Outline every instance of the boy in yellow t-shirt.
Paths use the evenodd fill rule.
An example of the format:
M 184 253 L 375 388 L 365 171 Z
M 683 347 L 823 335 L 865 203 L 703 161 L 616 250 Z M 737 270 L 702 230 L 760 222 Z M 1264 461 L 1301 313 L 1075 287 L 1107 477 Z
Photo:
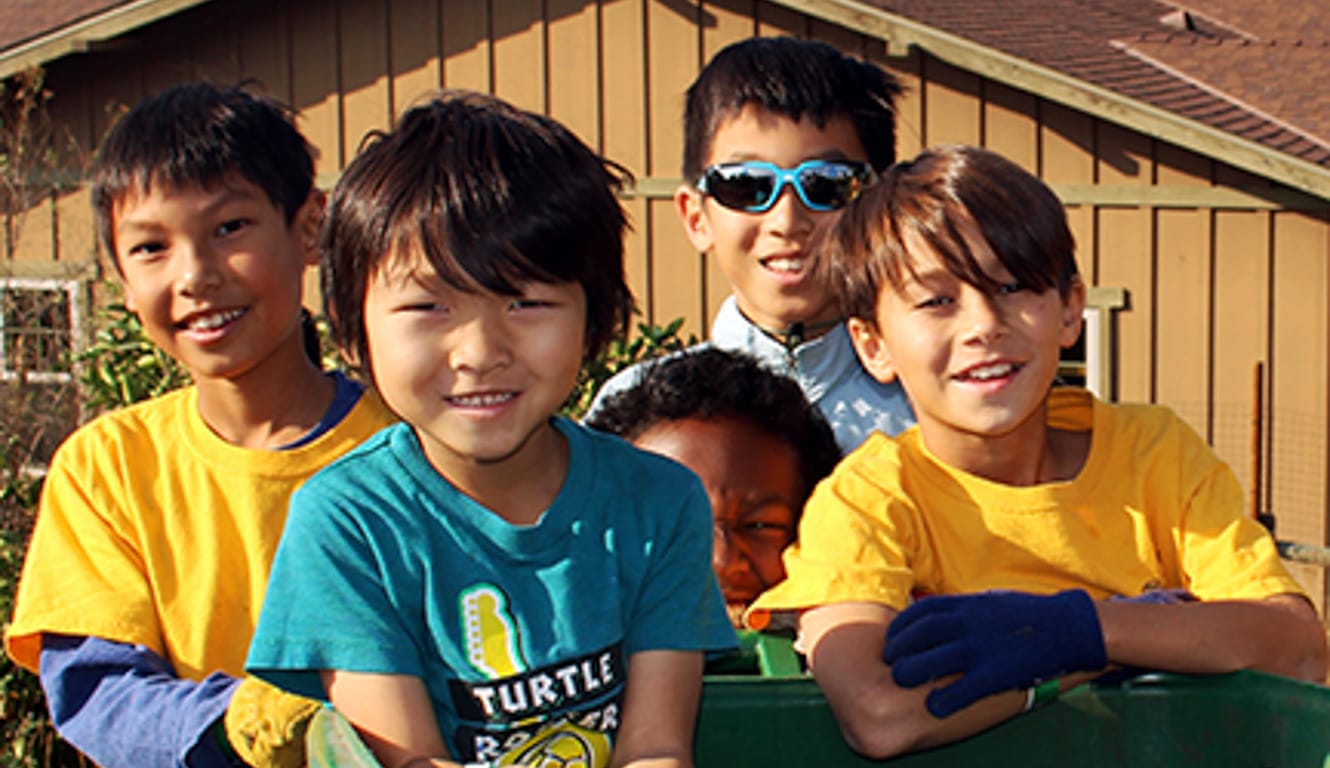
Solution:
M 323 372 L 307 345 L 308 317 L 300 305 L 304 270 L 316 261 L 323 194 L 313 187 L 313 154 L 283 106 L 247 91 L 199 83 L 174 86 L 146 100 L 118 121 L 100 148 L 92 195 L 100 237 L 149 338 L 188 369 L 193 386 L 100 417 L 71 435 L 53 458 L 6 638 L 6 650 L 19 665 L 40 673 L 54 724 L 64 737 L 105 768 L 304 764 L 300 724 L 318 705 L 243 676 L 245 656 L 266 588 L 269 569 L 286 517 L 288 497 L 307 477 L 393 420 L 378 398 L 341 374 Z
M 919 421 L 896 440 L 875 434 L 816 489 L 803 516 L 798 542 L 786 554 L 787 580 L 759 598 L 748 620 L 759 624 L 773 612 L 796 615 L 809 663 L 853 749 L 878 758 L 961 738 L 1004 720 L 1116 665 L 1205 674 L 1251 668 L 1320 682 L 1325 676 L 1325 638 L 1314 609 L 1280 561 L 1268 533 L 1243 513 L 1242 495 L 1234 474 L 1187 425 L 1162 406 L 1107 404 L 1082 390 L 1053 387 L 1060 349 L 1076 341 L 1085 296 L 1062 206 L 1048 188 L 1018 166 L 984 149 L 942 146 L 896 166 L 845 211 L 830 238 L 826 264 L 864 367 L 882 382 L 900 378 Z

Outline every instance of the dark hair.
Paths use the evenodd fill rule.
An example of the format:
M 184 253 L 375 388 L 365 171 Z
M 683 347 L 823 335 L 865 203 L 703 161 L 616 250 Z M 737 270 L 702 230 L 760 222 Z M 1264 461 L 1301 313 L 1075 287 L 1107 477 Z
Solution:
M 234 172 L 263 190 L 291 223 L 313 187 L 315 152 L 293 124 L 293 110 L 269 97 L 250 92 L 245 84 L 227 88 L 203 81 L 172 86 L 144 100 L 118 120 L 101 144 L 92 175 L 92 203 L 98 235 L 118 270 L 120 266 L 115 254 L 113 207 L 133 191 L 148 192 L 155 184 L 171 190 L 189 187 L 210 188 Z
M 651 362 L 637 385 L 609 396 L 586 422 L 591 427 L 618 435 L 632 441 L 658 423 L 687 419 L 711 419 L 728 417 L 745 420 L 793 447 L 798 454 L 804 498 L 818 481 L 830 473 L 841 456 L 832 431 L 820 411 L 808 401 L 795 380 L 770 370 L 749 355 L 707 346 Z
M 895 98 L 903 91 L 899 82 L 882 68 L 846 55 L 829 44 L 789 37 L 755 37 L 736 42 L 721 50 L 710 60 L 687 91 L 684 120 L 685 139 L 683 161 L 683 176 L 690 184 L 698 179 L 721 121 L 736 116 L 747 104 L 798 121 L 807 116 L 820 128 L 837 115 L 849 117 L 874 169 L 880 171 L 895 161 Z
M 937 252 L 950 272 L 972 285 L 990 292 L 998 288 L 998 281 L 984 271 L 962 233 L 963 226 L 976 229 L 1014 279 L 1039 293 L 1055 286 L 1064 299 L 1078 277 L 1074 243 L 1061 202 L 1045 184 L 1013 162 L 987 149 L 955 145 L 934 148 L 890 168 L 879 182 L 838 213 L 838 218 L 820 234 L 826 240 L 819 246 L 827 256 L 818 263 L 846 315 L 875 322 L 878 296 L 883 287 L 901 288 L 912 265 L 903 240 L 909 232 L 917 234 Z
M 592 360 L 625 325 L 632 299 L 623 274 L 622 240 L 628 223 L 616 196 L 629 172 L 598 155 L 556 120 L 519 109 L 488 95 L 449 89 L 406 111 L 391 132 L 372 132 L 335 187 L 321 237 L 323 295 L 335 342 L 365 371 L 369 360 L 362 307 L 370 277 L 388 259 L 420 252 L 445 282 L 462 291 L 518 295 L 521 281 L 580 282 L 586 296 L 587 318 L 585 357 Z

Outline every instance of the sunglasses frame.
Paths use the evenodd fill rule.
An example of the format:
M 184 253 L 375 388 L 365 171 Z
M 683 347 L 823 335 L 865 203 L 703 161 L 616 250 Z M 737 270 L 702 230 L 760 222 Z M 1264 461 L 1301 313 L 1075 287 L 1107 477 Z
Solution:
M 724 207 L 734 210 L 753 213 L 763 213 L 770 210 L 780 198 L 787 184 L 793 187 L 800 201 L 811 211 L 822 212 L 837 210 L 855 199 L 863 189 L 876 181 L 877 175 L 871 165 L 862 161 L 814 159 L 805 161 L 792 168 L 783 168 L 773 163 L 764 161 L 741 161 L 714 164 L 706 167 L 694 186 L 703 194 L 711 197 Z M 775 185 L 769 198 L 763 203 L 751 206 L 731 206 L 718 197 L 711 188 L 711 177 L 722 170 L 733 168 L 759 169 L 775 176 Z M 830 166 L 848 168 L 859 183 L 859 189 L 839 205 L 816 204 L 810 201 L 800 178 L 803 173 Z

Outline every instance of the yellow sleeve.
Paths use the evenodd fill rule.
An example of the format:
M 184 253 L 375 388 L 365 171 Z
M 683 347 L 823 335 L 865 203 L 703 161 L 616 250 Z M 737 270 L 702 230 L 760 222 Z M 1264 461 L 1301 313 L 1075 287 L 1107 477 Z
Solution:
M 816 487 L 805 508 L 797 542 L 784 552 L 787 579 L 759 597 L 749 615 L 760 616 L 755 623 L 761 623 L 765 612 L 793 611 L 826 604 L 844 602 L 874 602 L 900 610 L 907 605 L 916 578 L 912 569 L 917 523 L 914 506 L 900 492 L 892 462 L 866 445 L 865 455 L 846 459 L 831 477 Z
M 123 527 L 125 500 L 117 495 L 124 486 L 114 473 L 133 471 L 129 466 L 117 466 L 100 433 L 91 424 L 73 436 L 58 450 L 44 484 L 37 519 L 16 596 L 13 620 L 5 635 L 6 651 L 17 664 L 35 672 L 38 667 L 42 632 L 76 635 L 93 635 L 122 642 L 142 644 L 165 656 L 149 586 L 132 530 Z

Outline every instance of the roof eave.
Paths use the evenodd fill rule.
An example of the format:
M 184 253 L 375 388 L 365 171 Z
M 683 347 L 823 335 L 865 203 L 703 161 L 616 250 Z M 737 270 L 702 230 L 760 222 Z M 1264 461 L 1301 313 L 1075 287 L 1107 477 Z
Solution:
M 922 23 L 855 0 L 773 0 L 779 5 L 853 29 L 886 42 L 893 53 L 916 45 L 942 61 L 1089 114 L 1197 152 L 1252 173 L 1330 201 L 1330 169 L 1312 163 L 1118 93 Z
M 14 46 L 0 53 L 0 80 L 34 67 L 39 67 L 64 56 L 88 50 L 93 45 L 204 3 L 209 0 L 133 0 Z

